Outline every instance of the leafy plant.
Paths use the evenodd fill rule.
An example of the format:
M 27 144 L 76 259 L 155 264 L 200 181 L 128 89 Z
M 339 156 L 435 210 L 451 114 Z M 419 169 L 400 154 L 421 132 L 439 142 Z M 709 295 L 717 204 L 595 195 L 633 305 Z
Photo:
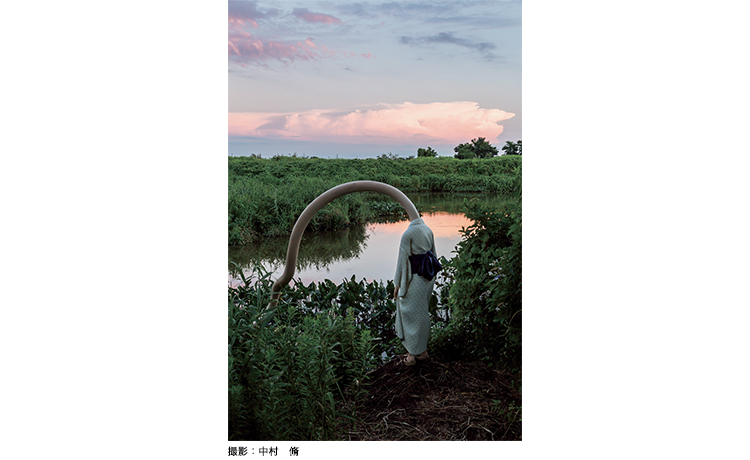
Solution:
M 305 286 L 300 283 L 283 291 L 278 307 L 267 309 L 271 288 L 269 274 L 260 268 L 249 277 L 243 276 L 243 285 L 229 289 L 229 376 L 228 383 L 229 439 L 315 440 L 336 439 L 342 427 L 354 420 L 356 404 L 342 405 L 346 393 L 355 401 L 363 395 L 362 384 L 365 375 L 376 363 L 376 341 L 370 329 L 389 320 L 372 314 L 372 305 L 361 305 L 363 299 L 382 300 L 386 288 L 381 284 L 350 281 L 338 286 L 329 281 L 315 285 Z
M 515 143 L 511 141 L 506 141 L 506 144 L 502 148 L 506 155 L 522 155 L 522 141 L 520 140 Z
M 474 223 L 462 231 L 464 236 L 458 247 L 458 255 L 446 266 L 453 282 L 441 287 L 441 297 L 449 306 L 452 316 L 450 321 L 434 326 L 430 346 L 450 358 L 473 356 L 489 363 L 501 363 L 515 371 L 521 367 L 522 274 L 522 238 L 521 171 L 519 167 L 512 187 L 520 192 L 517 199 L 508 201 L 498 209 L 494 209 L 476 200 L 468 201 L 466 205 L 466 214 Z
M 498 154 L 497 148 L 493 146 L 483 137 L 473 139 L 470 143 L 460 144 L 453 149 L 457 153 L 454 157 L 458 159 L 465 159 L 478 158 L 482 159 L 494 157 Z
M 419 148 L 418 151 L 418 157 L 437 157 L 438 153 L 430 147 L 428 145 L 427 149 Z

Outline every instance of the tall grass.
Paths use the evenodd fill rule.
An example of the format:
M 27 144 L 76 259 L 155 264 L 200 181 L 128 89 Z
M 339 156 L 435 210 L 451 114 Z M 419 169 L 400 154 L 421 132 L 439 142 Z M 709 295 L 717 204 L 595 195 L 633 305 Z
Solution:
M 387 183 L 405 192 L 460 192 L 502 194 L 513 194 L 513 173 L 520 160 L 520 156 L 502 156 L 490 159 L 460 160 L 452 158 L 419 158 L 407 160 L 377 159 L 358 160 L 281 157 L 266 159 L 251 157 L 229 157 L 228 233 L 230 245 L 243 244 L 262 237 L 288 235 L 297 219 L 307 205 L 326 190 L 346 182 L 361 180 L 372 180 Z M 346 227 L 352 224 L 371 221 L 379 217 L 400 215 L 404 212 L 394 201 L 385 195 L 373 193 L 358 193 L 343 196 L 328 204 L 316 214 L 308 226 L 310 231 L 323 231 Z
M 229 325 L 228 330 L 229 362 L 229 439 L 321 440 L 338 439 L 338 435 L 355 417 L 356 399 L 364 394 L 362 384 L 368 371 L 403 351 L 394 329 L 395 304 L 392 298 L 393 283 L 357 281 L 354 277 L 337 285 L 329 280 L 307 285 L 297 282 L 283 291 L 278 307 L 268 310 L 271 288 L 269 274 L 260 267 L 249 278 L 241 273 L 244 285 L 229 289 Z M 434 322 L 445 321 L 438 310 L 437 294 L 433 296 L 429 311 Z
M 310 300 L 304 305 L 287 294 L 275 309 L 267 309 L 271 287 L 268 275 L 260 270 L 253 281 L 245 279 L 243 287 L 229 289 L 228 366 L 229 440 L 335 440 L 342 427 L 354 420 L 354 405 L 343 403 L 345 393 L 356 401 L 365 375 L 375 364 L 375 341 L 369 330 L 355 326 L 356 314 L 350 307 L 343 316 L 338 309 L 319 309 Z

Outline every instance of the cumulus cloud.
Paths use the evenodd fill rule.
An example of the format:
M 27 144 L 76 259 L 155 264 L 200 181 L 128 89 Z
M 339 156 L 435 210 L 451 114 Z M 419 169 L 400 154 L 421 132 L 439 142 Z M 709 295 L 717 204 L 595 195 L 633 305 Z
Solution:
M 400 104 L 382 104 L 376 107 L 345 111 L 337 110 L 314 110 L 292 113 L 229 113 L 229 135 L 270 138 L 282 138 L 309 141 L 322 141 L 348 143 L 366 143 L 385 144 L 404 141 L 427 142 L 460 143 L 476 137 L 495 138 L 502 133 L 503 127 L 499 122 L 512 118 L 515 114 L 496 109 L 484 109 L 474 102 L 463 101 L 459 102 L 416 104 L 407 102 Z
M 305 8 L 296 8 L 292 11 L 294 16 L 308 22 L 318 22 L 330 25 L 331 24 L 344 24 L 340 19 L 330 15 L 319 13 L 311 12 Z

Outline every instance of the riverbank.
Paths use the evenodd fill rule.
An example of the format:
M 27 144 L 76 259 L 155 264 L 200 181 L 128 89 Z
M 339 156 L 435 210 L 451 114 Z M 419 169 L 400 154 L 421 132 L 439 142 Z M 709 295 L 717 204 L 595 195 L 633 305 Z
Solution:
M 404 366 L 398 357 L 367 374 L 365 379 L 366 397 L 344 399 L 341 406 L 359 415 L 353 423 L 343 422 L 341 440 L 381 441 L 385 440 L 430 441 L 481 441 L 521 440 L 522 422 L 520 375 L 515 375 L 503 370 L 490 368 L 482 363 L 462 361 L 444 362 L 435 356 L 411 368 Z
M 389 184 L 406 193 L 432 193 L 447 192 L 480 193 L 510 196 L 514 194 L 515 176 L 521 165 L 521 156 L 503 156 L 487 159 L 461 160 L 453 158 L 373 159 L 332 159 L 285 157 L 280 156 L 268 159 L 253 157 L 229 157 L 228 166 L 229 195 L 228 200 L 228 232 L 230 245 L 242 245 L 263 237 L 288 235 L 297 219 L 306 206 L 323 192 L 337 185 L 358 180 L 373 180 Z M 345 195 L 333 201 L 316 214 L 308 226 L 309 231 L 333 230 L 382 219 L 399 219 L 404 217 L 403 208 L 388 196 L 371 192 Z
M 329 281 L 286 288 L 278 308 L 267 309 L 271 283 L 267 273 L 259 273 L 258 282 L 229 289 L 229 317 L 228 434 L 230 440 L 521 440 L 521 372 L 498 364 L 488 366 L 482 357 L 464 352 L 456 359 L 449 348 L 430 338 L 430 358 L 410 368 L 402 364 L 398 357 L 404 350 L 394 332 L 394 305 L 391 295 L 393 283 L 367 283 L 353 279 L 337 285 Z M 431 304 L 432 337 L 453 320 L 439 317 Z

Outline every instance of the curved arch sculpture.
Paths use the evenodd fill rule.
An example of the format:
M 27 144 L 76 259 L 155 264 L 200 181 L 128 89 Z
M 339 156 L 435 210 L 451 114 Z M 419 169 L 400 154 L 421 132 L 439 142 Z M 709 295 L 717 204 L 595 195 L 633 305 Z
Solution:
M 308 205 L 297 220 L 290 236 L 284 272 L 273 284 L 271 301 L 268 306 L 270 308 L 276 306 L 281 290 L 292 278 L 295 270 L 297 257 L 302 236 L 306 227 L 316 212 L 336 198 L 353 192 L 370 191 L 387 194 L 403 206 L 407 213 L 410 221 L 419 218 L 419 213 L 414 205 L 405 194 L 396 188 L 384 183 L 373 181 L 355 181 L 342 184 L 332 188 L 320 195 Z

